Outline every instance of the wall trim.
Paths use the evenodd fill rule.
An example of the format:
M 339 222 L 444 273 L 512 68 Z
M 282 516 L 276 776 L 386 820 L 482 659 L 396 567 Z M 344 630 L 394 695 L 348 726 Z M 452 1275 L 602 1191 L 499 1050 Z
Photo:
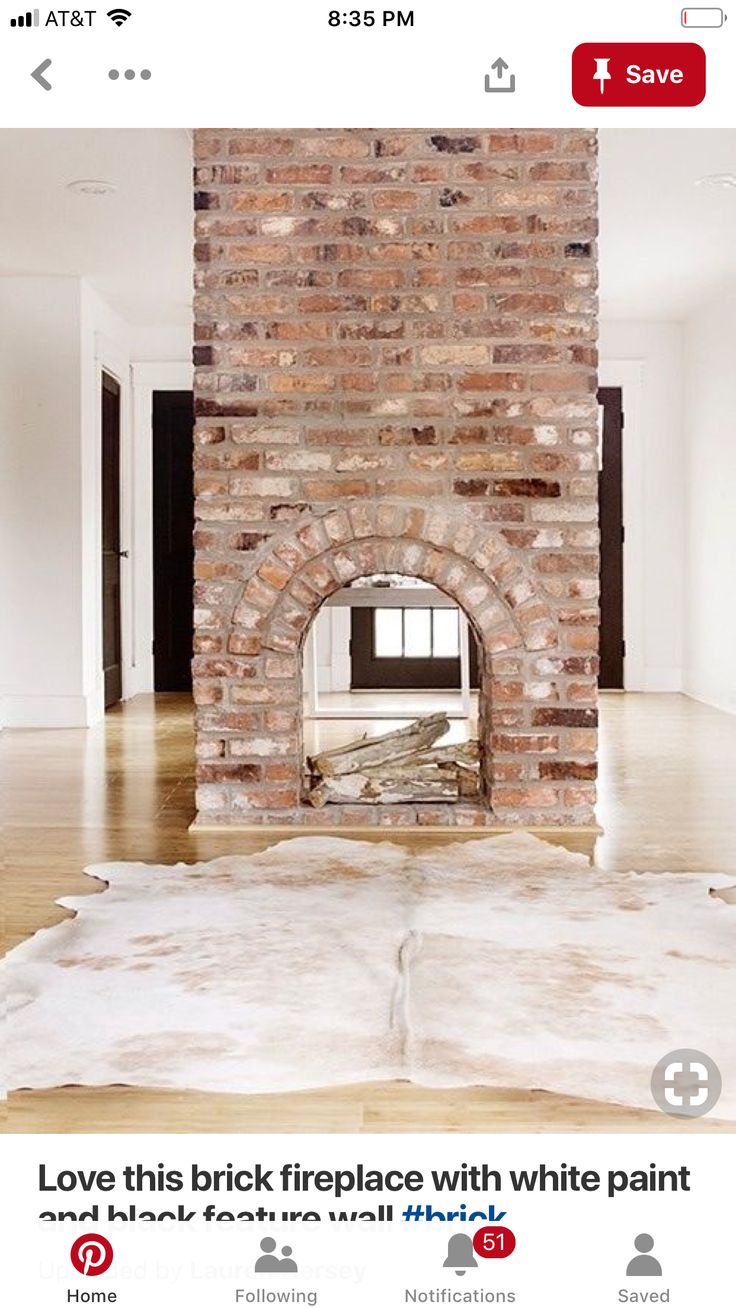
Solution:
M 731 716 L 736 716 L 736 707 L 733 703 L 729 704 L 715 698 L 711 698 L 704 694 L 698 692 L 689 686 L 685 686 L 680 692 L 686 697 L 704 706 Z
M 6 695 L 0 702 L 0 720 L 4 730 L 84 728 L 92 724 L 88 697 L 83 696 L 40 695 Z

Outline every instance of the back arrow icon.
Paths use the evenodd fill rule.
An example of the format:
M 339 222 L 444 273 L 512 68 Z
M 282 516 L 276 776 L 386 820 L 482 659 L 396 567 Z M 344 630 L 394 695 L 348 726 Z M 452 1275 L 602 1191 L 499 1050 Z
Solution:
M 42 88 L 47 91 L 52 90 L 52 85 L 43 75 L 51 65 L 52 59 L 45 59 L 31 74 L 32 78 L 37 81 Z

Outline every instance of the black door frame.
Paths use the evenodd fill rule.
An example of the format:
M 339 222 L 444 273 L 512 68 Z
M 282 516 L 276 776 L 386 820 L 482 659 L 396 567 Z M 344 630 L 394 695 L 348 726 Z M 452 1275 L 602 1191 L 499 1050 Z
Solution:
M 194 420 L 193 394 L 191 390 L 154 388 L 152 395 L 152 412 L 153 606 L 153 655 L 154 689 L 158 692 L 182 692 L 191 690 L 191 661 L 193 652 L 194 522 L 193 442 Z M 186 451 L 181 445 L 186 430 Z
M 100 404 L 100 444 L 101 488 L 100 520 L 101 528 L 101 638 L 104 703 L 106 711 L 123 699 L 123 653 L 121 559 L 128 553 L 121 549 L 121 385 L 110 373 L 101 369 Z
M 624 689 L 625 632 L 624 627 L 624 531 L 623 508 L 623 389 L 619 386 L 604 386 L 598 390 L 598 401 L 603 411 L 601 465 L 599 479 L 600 577 L 600 660 L 599 689 Z

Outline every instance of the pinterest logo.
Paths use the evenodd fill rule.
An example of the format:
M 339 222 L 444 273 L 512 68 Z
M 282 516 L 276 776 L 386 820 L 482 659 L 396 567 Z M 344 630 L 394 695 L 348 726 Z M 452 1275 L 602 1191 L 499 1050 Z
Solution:
M 97 1276 L 106 1272 L 112 1264 L 113 1258 L 113 1250 L 109 1241 L 103 1236 L 96 1234 L 90 1234 L 79 1237 L 72 1246 L 70 1255 L 72 1263 L 77 1272 L 85 1276 Z

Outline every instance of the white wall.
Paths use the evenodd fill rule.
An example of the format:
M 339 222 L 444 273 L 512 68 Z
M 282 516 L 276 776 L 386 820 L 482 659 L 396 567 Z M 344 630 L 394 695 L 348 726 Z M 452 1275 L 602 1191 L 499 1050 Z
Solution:
M 350 690 L 351 669 L 350 652 L 350 634 L 351 624 L 350 609 L 344 606 L 323 606 L 318 612 L 310 638 L 316 643 L 318 687 L 320 693 L 342 692 Z
M 601 325 L 601 384 L 623 385 L 625 421 L 623 444 L 624 516 L 626 535 L 624 549 L 625 633 L 626 639 L 625 688 L 633 691 L 680 691 L 682 687 L 684 649 L 686 540 L 686 455 L 683 404 L 683 326 L 678 323 L 604 320 Z
M 101 374 L 103 370 L 115 378 L 120 386 L 121 528 L 121 549 L 127 549 L 130 543 L 127 527 L 130 511 L 128 491 L 131 418 L 131 389 L 128 330 L 126 324 L 89 285 L 81 281 L 81 368 L 80 372 L 81 422 L 82 535 L 83 547 L 82 592 L 83 637 L 83 678 L 88 724 L 98 721 L 104 713 L 104 688 L 102 646 L 101 487 Z M 121 560 L 121 603 L 123 683 L 130 657 L 128 635 L 131 592 L 128 564 Z
M 101 644 L 100 368 L 110 371 L 121 381 L 123 448 L 129 423 L 129 369 L 126 326 L 82 279 L 62 277 L 0 277 L 0 429 L 2 433 L 4 502 L 2 550 L 7 622 L 2 648 L 2 723 L 9 726 L 85 726 L 97 720 L 104 710 Z
M 82 577 L 83 572 L 81 453 L 81 291 L 78 279 L 59 277 L 0 277 L 0 446 L 2 450 L 0 564 L 2 571 L 3 638 L 0 645 L 3 725 L 83 725 L 87 719 L 83 663 Z
M 124 698 L 152 688 L 152 550 L 150 477 L 152 389 L 185 389 L 191 385 L 191 365 L 150 361 L 188 356 L 188 330 L 134 332 L 84 280 L 70 277 L 1 277 L 0 282 L 0 425 L 2 510 L 0 573 L 2 580 L 3 639 L 0 643 L 0 725 L 15 727 L 69 727 L 91 725 L 103 716 L 101 569 L 101 370 L 111 372 L 121 386 L 121 548 L 130 552 L 121 569 Z M 133 391 L 131 357 L 136 358 L 137 391 Z
M 685 327 L 686 383 L 685 417 L 688 442 L 687 482 L 688 486 L 687 574 L 688 616 L 686 627 L 684 685 L 686 692 L 719 708 L 736 712 L 736 403 L 734 397 L 734 375 L 736 359 L 736 286 L 730 287 L 691 317 Z
M 193 328 L 189 322 L 182 326 L 161 328 L 151 327 L 133 327 L 130 332 L 130 351 L 132 362 L 185 363 L 190 367 L 189 387 L 192 385 L 191 365 Z

